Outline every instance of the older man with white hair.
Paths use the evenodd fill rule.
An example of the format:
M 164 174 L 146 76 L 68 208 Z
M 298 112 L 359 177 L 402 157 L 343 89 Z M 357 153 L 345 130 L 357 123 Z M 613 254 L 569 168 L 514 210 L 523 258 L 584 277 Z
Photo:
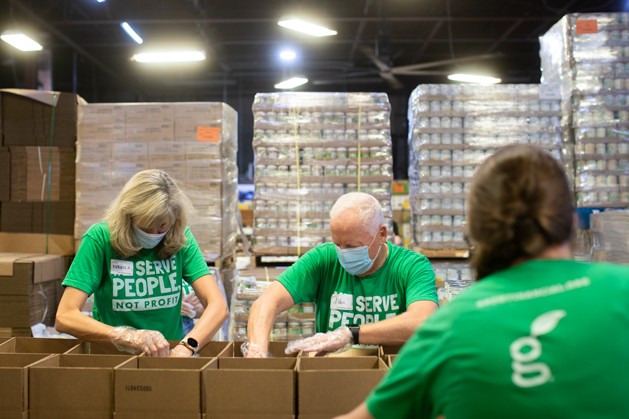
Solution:
M 248 341 L 244 349 L 247 357 L 268 357 L 269 335 L 276 315 L 297 303 L 312 302 L 316 304 L 316 335 L 290 343 L 286 352 L 306 351 L 321 354 L 335 351 L 354 344 L 403 344 L 425 319 L 438 308 L 434 273 L 427 257 L 387 242 L 387 229 L 380 204 L 373 196 L 358 191 L 341 196 L 330 211 L 330 227 L 333 243 L 324 243 L 307 252 L 273 282 L 251 307 L 248 325 Z

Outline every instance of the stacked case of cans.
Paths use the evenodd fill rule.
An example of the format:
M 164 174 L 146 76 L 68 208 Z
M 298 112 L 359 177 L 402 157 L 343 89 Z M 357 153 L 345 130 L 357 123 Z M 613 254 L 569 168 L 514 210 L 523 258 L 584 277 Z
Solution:
M 475 85 L 420 85 L 412 92 L 409 103 L 409 195 L 411 210 L 411 224 L 413 244 L 422 249 L 468 249 L 464 234 L 465 212 L 465 198 L 475 169 L 501 146 L 516 143 L 534 144 L 549 150 L 556 158 L 561 159 L 561 140 L 559 131 L 560 101 L 541 99 L 539 84 L 481 86 Z
M 195 212 L 189 220 L 189 225 L 207 261 L 234 254 L 238 227 L 236 215 L 238 210 L 236 155 L 237 151 L 237 113 L 224 103 L 125 103 L 80 105 L 79 112 L 76 175 L 76 205 L 75 238 L 79 239 L 92 223 L 101 221 L 104 211 L 117 195 L 127 180 L 137 172 L 147 169 L 163 169 L 175 179 L 192 202 Z
M 243 270 L 238 272 L 234 279 L 235 286 L 231 301 L 230 312 L 230 339 L 236 341 L 247 339 L 247 326 L 251 305 L 278 276 L 282 273 L 284 269 L 255 268 L 257 269 Z M 299 339 L 313 335 L 315 330 L 315 307 L 313 303 L 301 303 L 293 306 L 288 310 L 276 315 L 270 337 L 272 341 L 289 341 Z
M 625 210 L 610 210 L 608 211 L 593 213 L 590 217 L 590 227 L 592 242 L 592 259 L 596 261 L 601 261 L 626 264 L 629 263 L 629 237 L 627 233 L 629 230 L 629 211 Z
M 386 221 L 392 231 L 392 218 L 390 185 L 392 178 L 392 160 L 390 126 L 390 104 L 385 93 L 329 93 L 290 92 L 257 94 L 253 103 L 254 122 L 255 188 L 254 211 L 255 253 L 263 255 L 299 255 L 319 244 L 330 240 L 329 223 L 329 211 L 338 197 L 345 193 L 359 191 L 370 193 L 377 198 L 382 205 Z
M 626 133 L 629 128 L 629 103 L 627 99 L 629 92 L 629 13 L 597 13 L 593 14 L 571 14 L 565 16 L 540 38 L 543 84 L 552 89 L 561 100 L 563 113 L 562 122 L 563 142 L 574 151 L 574 172 L 574 183 L 577 207 L 625 207 L 629 205 L 629 144 Z
M 452 301 L 452 299 L 459 295 L 463 290 L 472 284 L 472 273 L 469 263 L 463 262 L 451 262 L 431 261 L 438 282 L 443 282 L 444 286 L 437 289 L 440 304 Z

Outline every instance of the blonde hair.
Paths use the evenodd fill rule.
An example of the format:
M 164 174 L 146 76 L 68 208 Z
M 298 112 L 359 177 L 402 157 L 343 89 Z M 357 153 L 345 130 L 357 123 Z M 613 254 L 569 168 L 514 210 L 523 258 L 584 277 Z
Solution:
M 351 192 L 341 196 L 335 203 L 330 211 L 330 219 L 333 219 L 343 213 L 350 211 L 354 213 L 360 224 L 364 226 L 365 230 L 371 234 L 375 234 L 381 225 L 385 224 L 382 208 L 378 200 L 371 195 L 361 192 Z
M 180 189 L 174 180 L 165 172 L 161 170 L 152 169 L 139 172 L 129 179 L 117 197 L 108 208 L 103 219 L 109 227 L 112 248 L 122 257 L 126 258 L 136 255 L 142 248 L 137 242 L 133 229 L 134 224 L 140 228 L 151 228 L 157 221 L 165 220 L 169 223 L 170 227 L 164 238 L 158 247 L 158 256 L 162 259 L 169 258 L 180 250 L 186 243 L 185 230 L 187 223 L 187 217 L 192 208 L 190 201 Z

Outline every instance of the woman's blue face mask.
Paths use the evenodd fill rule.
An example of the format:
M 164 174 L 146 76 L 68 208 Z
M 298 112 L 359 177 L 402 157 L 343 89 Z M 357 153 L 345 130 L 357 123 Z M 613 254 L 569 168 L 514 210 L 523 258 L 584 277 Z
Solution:
M 377 232 L 369 245 L 360 246 L 352 248 L 347 248 L 343 249 L 336 245 L 335 246 L 338 259 L 342 267 L 349 273 L 353 275 L 361 275 L 368 271 L 372 266 L 380 251 L 380 247 L 377 253 L 373 260 L 369 257 L 369 248 L 373 243 L 378 235 Z

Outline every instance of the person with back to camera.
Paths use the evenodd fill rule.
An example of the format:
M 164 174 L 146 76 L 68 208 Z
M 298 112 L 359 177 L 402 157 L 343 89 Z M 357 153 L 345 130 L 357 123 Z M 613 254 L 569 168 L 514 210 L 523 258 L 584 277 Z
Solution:
M 390 371 L 362 405 L 341 418 L 498 418 L 627 418 L 629 413 L 629 267 L 603 263 L 582 263 L 571 260 L 571 244 L 576 224 L 572 193 L 561 165 L 545 151 L 530 145 L 511 145 L 501 149 L 482 164 L 474 176 L 467 202 L 467 230 L 474 247 L 471 262 L 478 281 L 425 322 L 399 353 Z
M 372 195 L 355 192 L 341 196 L 330 211 L 330 228 L 333 242 L 320 245 L 307 252 L 277 278 L 252 305 L 248 325 L 248 340 L 243 347 L 247 357 L 268 357 L 269 334 L 276 315 L 297 303 L 312 302 L 316 303 L 316 329 L 318 333 L 311 337 L 288 343 L 287 353 L 302 351 L 322 354 L 339 350 L 354 344 L 400 344 L 406 341 L 417 327 L 438 307 L 434 272 L 426 257 L 387 242 L 387 229 L 380 204 Z
M 187 224 L 187 217 L 191 207 L 189 200 L 169 175 L 161 170 L 146 170 L 133 175 L 107 210 L 103 222 L 91 226 L 83 236 L 80 247 L 62 284 L 65 288 L 56 316 L 56 329 L 83 340 L 98 341 L 110 341 L 120 349 L 133 353 L 143 352 L 151 356 L 169 356 L 190 357 L 209 342 L 227 317 L 227 305 Z M 182 331 L 181 309 L 182 281 L 190 283 L 205 309 L 195 327 L 185 336 Z M 80 311 L 87 298 L 93 294 L 94 298 L 93 319 Z M 180 340 L 180 344 L 171 351 L 167 340 Z

